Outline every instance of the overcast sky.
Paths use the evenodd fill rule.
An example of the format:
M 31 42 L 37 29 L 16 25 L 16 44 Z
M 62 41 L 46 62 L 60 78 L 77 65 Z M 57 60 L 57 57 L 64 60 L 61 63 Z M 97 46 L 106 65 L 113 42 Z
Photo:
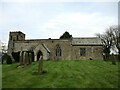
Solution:
M 102 2 L 97 2 L 88 0 L 89 2 L 81 0 L 75 0 L 77 1 L 70 0 L 68 3 L 68 0 L 65 3 L 63 0 L 59 2 L 51 1 L 53 2 L 48 2 L 45 0 L 47 2 L 38 2 L 38 0 L 20 0 L 20 3 L 19 0 L 17 2 L 14 0 L 11 2 L 8 0 L 1 0 L 0 3 L 0 40 L 3 42 L 7 43 L 8 41 L 9 32 L 12 31 L 21 31 L 26 34 L 26 39 L 39 39 L 58 38 L 66 31 L 68 31 L 74 37 L 94 37 L 95 35 L 95 33 L 101 33 L 105 31 L 105 29 L 112 25 L 117 25 L 118 23 L 118 4 L 117 0 L 113 1 L 113 0 L 109 2 L 110 1 Z

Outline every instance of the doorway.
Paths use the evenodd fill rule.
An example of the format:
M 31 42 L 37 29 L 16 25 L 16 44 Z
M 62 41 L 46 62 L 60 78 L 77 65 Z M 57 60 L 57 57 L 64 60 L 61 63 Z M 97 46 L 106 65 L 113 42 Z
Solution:
M 37 54 L 37 62 L 39 60 L 40 56 L 43 56 L 43 54 L 40 49 Z
M 19 57 L 20 53 L 21 52 L 12 52 L 12 56 L 16 62 L 20 62 L 19 61 L 20 55 Z

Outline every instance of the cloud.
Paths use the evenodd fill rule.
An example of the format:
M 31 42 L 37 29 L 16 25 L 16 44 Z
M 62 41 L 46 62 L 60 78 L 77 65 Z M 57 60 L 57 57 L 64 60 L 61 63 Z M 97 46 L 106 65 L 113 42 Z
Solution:
M 86 6 L 90 4 L 88 2 L 85 7 L 81 2 L 80 4 L 72 3 L 29 3 L 1 3 L 0 6 L 0 39 L 5 42 L 8 42 L 9 37 L 9 31 L 19 30 L 23 31 L 26 35 L 27 40 L 28 39 L 40 38 L 58 38 L 66 31 L 70 32 L 74 37 L 80 37 L 84 36 L 88 37 L 90 36 L 94 36 L 95 33 L 102 33 L 108 26 L 112 25 L 117 24 L 117 20 L 116 13 L 112 12 L 114 10 L 115 10 L 110 4 L 109 7 L 113 8 L 109 16 L 108 11 L 106 15 L 106 13 L 107 9 L 104 13 L 103 10 L 103 8 L 97 9 L 99 8 L 93 9 L 97 6 L 94 6 L 95 4 L 91 4 L 93 5 L 94 8 L 90 8 L 90 6 L 86 7 Z M 102 4 L 98 5 L 97 3 L 98 7 L 99 6 L 103 5 L 105 8 L 108 7 L 105 3 L 105 5 Z M 82 8 L 86 8 L 84 7 L 88 8 L 82 11 L 81 12 Z M 88 10 L 89 8 L 90 10 L 90 11 Z M 101 10 L 103 11 L 98 11 Z M 85 12 L 87 13 L 82 13 Z
M 49 20 L 43 27 L 42 30 L 44 30 L 44 32 L 51 33 L 51 34 L 53 38 L 57 38 L 66 31 L 70 32 L 74 37 L 90 37 L 95 35 L 95 33 L 102 33 L 107 28 L 112 25 L 117 25 L 117 18 L 114 17 L 101 15 L 100 13 L 83 13 L 76 12 L 72 13 L 64 13 L 60 14 L 54 18 Z

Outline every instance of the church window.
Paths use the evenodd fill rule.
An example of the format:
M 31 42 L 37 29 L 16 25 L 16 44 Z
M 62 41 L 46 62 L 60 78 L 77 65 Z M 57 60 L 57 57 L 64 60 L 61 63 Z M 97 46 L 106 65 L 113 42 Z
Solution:
M 84 48 L 80 48 L 80 56 L 85 56 L 86 54 L 86 49 Z
M 56 56 L 61 56 L 61 49 L 62 48 L 58 47 L 56 49 Z

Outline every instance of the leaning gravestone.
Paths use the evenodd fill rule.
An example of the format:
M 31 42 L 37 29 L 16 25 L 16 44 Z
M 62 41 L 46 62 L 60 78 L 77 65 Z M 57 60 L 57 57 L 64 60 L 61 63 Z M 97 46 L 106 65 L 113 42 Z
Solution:
M 43 70 L 43 56 L 40 56 L 38 63 L 38 74 L 42 74 Z

